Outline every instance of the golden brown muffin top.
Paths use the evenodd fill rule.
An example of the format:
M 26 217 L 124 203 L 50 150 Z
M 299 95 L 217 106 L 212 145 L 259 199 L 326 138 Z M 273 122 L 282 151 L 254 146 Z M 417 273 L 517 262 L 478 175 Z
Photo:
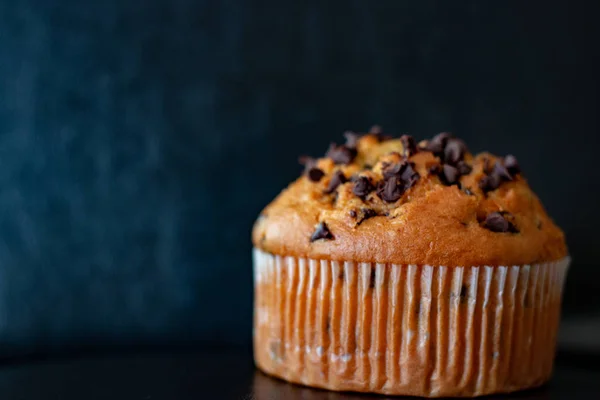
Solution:
M 345 145 L 331 145 L 325 157 L 317 159 L 304 158 L 305 172 L 264 209 L 253 228 L 253 242 L 255 247 L 274 254 L 321 259 L 404 264 L 421 264 L 453 266 L 520 265 L 559 260 L 567 255 L 564 234 L 552 221 L 522 175 L 516 159 L 510 155 L 502 158 L 486 153 L 473 156 L 462 141 L 447 133 L 441 133 L 429 141 L 417 143 L 408 135 L 393 139 L 383 136 L 377 128 L 364 135 L 347 132 Z

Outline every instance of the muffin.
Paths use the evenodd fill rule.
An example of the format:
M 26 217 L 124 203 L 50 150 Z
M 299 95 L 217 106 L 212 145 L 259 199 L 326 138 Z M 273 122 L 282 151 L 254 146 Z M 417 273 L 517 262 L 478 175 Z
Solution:
M 375 130 L 363 135 L 347 132 L 345 145 L 332 144 L 323 159 L 304 158 L 305 172 L 264 209 L 253 227 L 255 304 L 254 309 L 254 354 L 256 366 L 266 373 L 299 384 L 334 390 L 431 397 L 451 396 L 466 397 L 513 391 L 540 386 L 551 377 L 563 286 L 569 260 L 563 233 L 548 216 L 536 195 L 531 191 L 514 156 L 498 157 L 488 153 L 471 155 L 463 141 L 445 132 L 419 144 L 408 134 L 394 140 Z

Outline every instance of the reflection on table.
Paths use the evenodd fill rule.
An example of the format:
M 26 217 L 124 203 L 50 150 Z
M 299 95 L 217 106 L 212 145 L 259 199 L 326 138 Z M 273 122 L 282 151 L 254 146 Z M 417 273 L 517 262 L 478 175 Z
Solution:
M 253 395 L 252 400 L 273 400 L 277 399 L 294 400 L 357 400 L 374 399 L 383 400 L 387 399 L 392 400 L 398 400 L 399 396 L 392 396 L 370 395 L 363 394 L 334 392 L 306 387 L 289 383 L 269 376 L 257 370 L 254 375 L 253 386 Z M 525 400 L 546 400 L 551 398 L 549 388 L 545 386 L 544 387 L 508 395 L 486 396 L 486 400 L 516 399 Z M 401 397 L 404 399 L 411 399 L 408 397 Z

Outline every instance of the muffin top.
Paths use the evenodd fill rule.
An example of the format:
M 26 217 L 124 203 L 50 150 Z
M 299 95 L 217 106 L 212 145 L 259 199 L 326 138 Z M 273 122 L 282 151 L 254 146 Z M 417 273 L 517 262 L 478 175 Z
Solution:
M 314 159 L 305 157 L 300 161 L 306 166 L 303 175 L 285 189 L 260 215 L 253 228 L 254 247 L 273 254 L 320 259 L 403 264 L 459 266 L 475 266 L 522 265 L 558 260 L 568 255 L 564 235 L 547 214 L 538 198 L 529 187 L 514 156 L 499 157 L 488 153 L 471 154 L 463 141 L 447 133 L 440 133 L 430 140 L 417 143 L 410 135 L 394 138 L 384 136 L 377 126 L 367 134 L 345 133 L 346 141 L 343 145 L 331 144 L 324 158 Z

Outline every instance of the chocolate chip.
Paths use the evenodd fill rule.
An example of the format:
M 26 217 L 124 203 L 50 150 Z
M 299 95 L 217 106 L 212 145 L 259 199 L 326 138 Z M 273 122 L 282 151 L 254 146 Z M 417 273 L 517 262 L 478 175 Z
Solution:
M 390 203 L 396 202 L 401 197 L 405 190 L 405 187 L 396 177 L 392 176 L 383 181 L 379 182 L 377 189 L 377 195 L 384 201 Z
M 443 132 L 433 137 L 427 144 L 426 149 L 439 156 L 443 153 L 444 149 L 449 138 L 452 137 L 451 133 Z
M 413 137 L 409 135 L 402 135 L 400 138 L 401 141 L 403 146 L 403 150 L 402 155 L 407 158 L 410 157 L 418 152 L 417 146 L 415 141 Z
M 513 175 L 515 175 L 521 172 L 520 167 L 518 163 L 516 158 L 512 155 L 508 155 L 503 159 L 504 167 Z
M 494 232 L 506 233 L 505 232 L 517 233 L 518 231 L 514 225 L 506 217 L 512 217 L 511 213 L 503 212 L 492 212 L 486 216 L 486 218 L 483 224 L 484 227 Z
M 360 214 L 359 219 L 357 222 L 357 226 L 359 225 L 366 220 L 373 217 L 377 216 L 377 212 L 375 210 L 368 208 L 361 208 L 360 210 Z
M 338 187 L 340 185 L 347 182 L 347 179 L 343 173 L 339 170 L 337 170 L 333 174 L 327 187 L 324 192 L 324 193 L 329 194 L 335 191 Z
M 357 216 L 357 212 L 354 210 L 350 210 L 349 215 L 351 216 L 349 217 L 356 218 Z
M 405 188 L 405 190 L 407 190 L 414 186 L 416 184 L 420 177 L 421 176 L 417 174 L 415 175 L 414 175 L 409 179 L 404 182 Z
M 418 173 L 414 170 L 414 164 L 412 163 L 406 163 L 406 164 L 401 172 L 400 178 L 404 181 L 407 187 L 408 188 L 413 186 L 419 178 L 420 177 Z
M 357 154 L 356 148 L 352 148 L 345 145 L 339 145 L 339 146 L 334 143 L 332 143 L 327 151 L 326 156 L 333 160 L 335 164 L 349 164 L 353 161 Z
M 372 169 L 372 165 L 368 164 L 364 164 L 363 166 L 363 170 L 370 170 Z
M 334 236 L 333 236 L 325 222 L 320 222 L 317 226 L 315 230 L 310 239 L 310 242 L 314 242 L 314 241 L 322 239 L 326 239 L 330 240 L 334 239 Z
M 496 175 L 500 178 L 501 182 L 503 180 L 509 181 L 513 179 L 511 175 L 507 169 L 503 164 L 498 161 L 494 164 L 494 169 L 491 173 Z
M 359 140 L 360 139 L 362 135 L 356 133 L 351 131 L 347 131 L 343 134 L 346 139 L 346 141 L 345 145 L 350 148 L 356 148 Z
M 394 177 L 406 183 L 410 186 L 419 179 L 419 175 L 414 169 L 414 163 L 410 163 L 406 161 L 405 162 L 388 165 L 383 171 L 383 175 L 384 179 L 388 179 Z
M 355 179 L 353 188 L 352 190 L 355 195 L 364 200 L 367 196 L 370 193 L 375 189 L 369 178 L 364 176 L 360 176 Z
M 485 193 L 496 189 L 500 186 L 501 182 L 500 178 L 497 174 L 493 174 L 491 175 L 487 175 L 482 178 L 479 182 L 479 186 L 483 191 Z
M 442 169 L 442 173 L 440 175 L 440 180 L 446 185 L 453 185 L 458 183 L 459 175 L 458 169 L 450 165 L 446 164 L 444 164 Z
M 385 179 L 392 177 L 400 178 L 400 175 L 403 168 L 403 163 L 393 163 L 395 164 L 384 163 L 383 168 L 382 174 Z
M 447 141 L 443 154 L 444 154 L 444 162 L 452 165 L 456 165 L 459 161 L 463 160 L 464 156 L 467 151 L 467 148 L 465 144 L 462 140 L 454 138 L 448 138 Z
M 429 169 L 429 173 L 432 175 L 438 175 L 440 174 L 442 170 L 442 166 L 439 164 L 438 164 L 431 166 Z
M 317 160 L 311 157 L 307 156 L 301 156 L 298 160 L 300 164 L 305 165 L 304 173 L 310 180 L 314 182 L 318 182 L 324 176 L 324 172 L 316 166 Z
M 470 196 L 473 196 L 474 194 L 469 188 L 465 188 L 464 191 L 464 193 Z
M 472 171 L 472 167 L 465 162 L 463 161 L 461 161 L 457 163 L 457 168 L 460 175 L 467 175 L 471 173 Z
M 323 176 L 325 175 L 323 171 L 320 169 L 316 167 L 310 167 L 306 173 L 308 177 L 311 181 L 316 182 L 320 181 Z
M 375 210 L 368 208 L 361 208 L 361 210 L 364 215 L 366 219 L 371 218 L 377 216 L 377 212 Z

